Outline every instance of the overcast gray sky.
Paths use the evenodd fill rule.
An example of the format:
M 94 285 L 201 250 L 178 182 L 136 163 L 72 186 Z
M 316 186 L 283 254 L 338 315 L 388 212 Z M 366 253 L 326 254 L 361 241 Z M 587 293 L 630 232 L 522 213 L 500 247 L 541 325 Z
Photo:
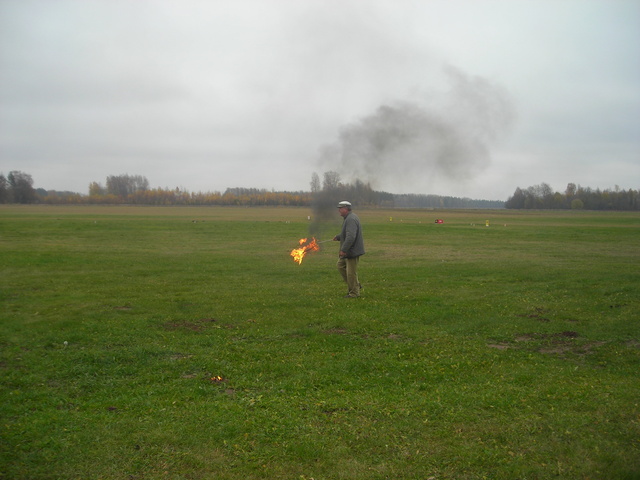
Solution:
M 560 192 L 570 182 L 594 188 L 640 188 L 640 0 L 21 0 L 0 0 L 0 174 L 16 169 L 32 175 L 35 188 L 88 192 L 89 182 L 105 183 L 107 175 L 144 175 L 153 187 L 184 188 L 190 191 L 223 191 L 228 187 L 250 187 L 283 190 L 308 190 L 312 173 L 336 170 L 346 182 L 358 177 L 378 189 L 396 193 L 424 193 L 506 200 L 515 189 L 545 182 Z

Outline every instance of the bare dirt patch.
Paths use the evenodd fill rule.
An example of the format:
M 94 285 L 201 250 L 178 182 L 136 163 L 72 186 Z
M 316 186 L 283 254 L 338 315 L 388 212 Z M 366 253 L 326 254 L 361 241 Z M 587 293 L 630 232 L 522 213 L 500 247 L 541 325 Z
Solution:
M 216 318 L 204 318 L 197 320 L 191 321 L 187 320 L 171 321 L 165 322 L 163 325 L 164 328 L 169 330 L 182 329 L 186 329 L 194 331 L 201 331 L 209 324 L 217 322 Z
M 520 317 L 534 319 L 541 322 L 550 322 L 550 319 L 545 315 L 547 311 L 542 307 L 535 307 L 533 311 L 533 312 L 517 315 Z
M 510 348 L 513 348 L 513 346 L 508 344 L 502 343 L 495 343 L 491 344 L 486 345 L 490 348 L 492 348 L 500 350 L 506 350 Z
M 542 354 L 561 355 L 568 354 L 581 356 L 593 353 L 596 348 L 606 344 L 604 341 L 600 341 L 585 343 L 579 343 L 577 340 L 581 337 L 577 332 L 568 330 L 555 333 L 526 333 L 515 336 L 513 342 L 505 342 L 491 343 L 487 344 L 488 347 L 500 350 L 515 349 L 532 349 Z
M 323 331 L 323 333 L 331 335 L 343 335 L 348 334 L 348 330 L 343 328 L 331 328 L 333 329 L 328 329 Z

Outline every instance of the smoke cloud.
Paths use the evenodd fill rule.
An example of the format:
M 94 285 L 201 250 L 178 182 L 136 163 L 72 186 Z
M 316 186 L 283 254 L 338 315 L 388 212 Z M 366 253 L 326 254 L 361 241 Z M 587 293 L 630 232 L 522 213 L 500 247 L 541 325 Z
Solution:
M 360 181 L 369 184 L 374 188 L 392 188 L 419 176 L 425 178 L 424 184 L 444 180 L 462 181 L 471 179 L 489 165 L 491 148 L 508 130 L 514 119 L 514 113 L 509 96 L 502 88 L 481 77 L 470 76 L 452 67 L 445 67 L 444 72 L 444 90 L 423 95 L 419 98 L 411 101 L 398 101 L 380 106 L 375 112 L 341 128 L 336 142 L 320 148 L 319 168 L 338 172 L 342 180 L 348 182 Z

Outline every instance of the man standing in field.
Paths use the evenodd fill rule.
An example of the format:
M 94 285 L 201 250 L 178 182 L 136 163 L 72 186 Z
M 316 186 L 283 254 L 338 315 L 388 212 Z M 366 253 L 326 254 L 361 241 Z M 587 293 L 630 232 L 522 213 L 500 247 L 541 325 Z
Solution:
M 359 298 L 362 287 L 358 279 L 357 270 L 359 259 L 365 252 L 361 226 L 358 216 L 352 212 L 352 204 L 347 201 L 343 201 L 338 204 L 339 213 L 343 218 L 343 223 L 341 233 L 333 238 L 334 241 L 341 241 L 340 246 L 339 259 L 337 265 L 339 271 L 348 288 L 348 293 L 344 298 Z

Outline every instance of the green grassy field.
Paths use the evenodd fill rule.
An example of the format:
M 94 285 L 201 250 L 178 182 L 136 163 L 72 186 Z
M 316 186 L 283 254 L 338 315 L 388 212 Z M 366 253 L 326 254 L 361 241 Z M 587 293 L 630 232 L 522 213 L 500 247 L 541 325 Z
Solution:
M 302 208 L 207 208 L 0 206 L 1 291 L 0 350 L 0 478 L 5 479 L 525 479 L 639 479 L 640 471 L 640 213 L 386 210 L 357 211 L 364 225 L 367 253 L 359 265 L 364 296 L 350 301 L 335 266 L 338 246 L 331 241 L 297 265 L 288 254 L 307 233 L 310 211 Z M 322 241 L 338 232 L 341 218 L 337 215 Z

